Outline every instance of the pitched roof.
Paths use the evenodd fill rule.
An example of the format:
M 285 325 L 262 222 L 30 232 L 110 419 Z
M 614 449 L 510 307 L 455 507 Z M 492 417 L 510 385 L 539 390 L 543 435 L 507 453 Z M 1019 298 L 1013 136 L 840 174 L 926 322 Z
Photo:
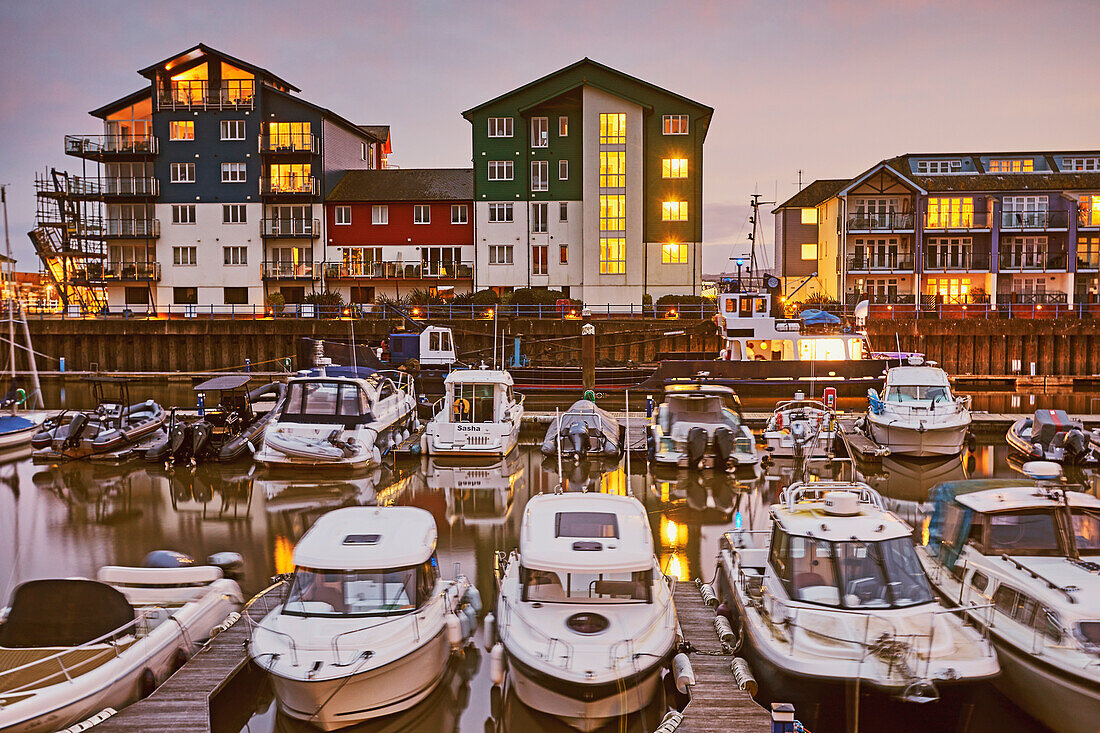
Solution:
M 249 71 L 256 75 L 278 83 L 296 92 L 302 90 L 264 68 L 252 64 L 219 51 L 204 44 L 200 43 L 184 51 L 170 56 L 158 62 L 139 70 L 139 74 L 151 78 L 156 70 L 171 61 L 184 57 L 197 58 L 202 55 L 210 55 L 218 57 L 243 70 Z
M 346 172 L 327 197 L 327 201 L 353 202 L 376 201 L 436 201 L 447 200 L 468 201 L 473 199 L 473 169 L 381 169 L 377 170 L 351 170 Z
M 89 112 L 90 115 L 103 118 L 119 110 L 130 106 L 147 97 L 151 97 L 152 92 L 150 86 L 146 86 L 138 90 Z
M 357 125 L 361 130 L 376 138 L 379 142 L 383 143 L 383 152 L 387 154 L 392 154 L 392 149 L 390 125 Z
M 907 178 L 929 192 L 977 191 L 1054 191 L 1072 189 L 1100 189 L 1100 171 L 1009 173 L 994 173 L 984 172 L 943 174 L 939 175 L 909 174 L 912 159 L 933 157 L 933 155 L 915 154 L 905 154 L 882 162 L 905 174 Z M 1031 151 L 1012 153 L 947 153 L 933 154 L 937 157 L 972 158 L 975 169 L 982 172 L 981 158 L 992 157 L 1017 158 L 1027 156 L 1047 159 L 1048 166 L 1055 168 L 1053 156 L 1097 155 L 1096 151 L 1043 152 Z
M 363 126 L 356 125 L 345 118 L 329 109 L 308 101 L 301 97 L 278 89 L 273 87 L 265 87 L 265 93 L 270 94 L 282 95 L 289 100 L 315 110 L 319 112 L 330 120 L 341 125 L 355 134 L 366 137 L 379 142 L 384 142 L 384 139 L 378 139 Z
M 773 213 L 786 208 L 795 208 L 814 207 L 833 197 L 847 184 L 850 179 L 819 179 L 812 182 L 793 196 L 773 209 Z

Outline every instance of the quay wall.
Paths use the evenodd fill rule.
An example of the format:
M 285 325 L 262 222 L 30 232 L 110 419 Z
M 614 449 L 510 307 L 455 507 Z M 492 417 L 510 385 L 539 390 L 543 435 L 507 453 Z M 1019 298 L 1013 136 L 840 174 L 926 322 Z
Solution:
M 292 356 L 295 369 L 302 337 L 350 341 L 353 335 L 357 343 L 378 346 L 390 333 L 403 329 L 400 320 L 211 319 L 113 320 L 46 319 L 29 321 L 35 350 L 52 358 L 39 359 L 39 370 L 52 371 L 58 369 L 57 357 L 65 357 L 67 371 L 189 372 L 243 369 L 246 358 L 258 371 L 277 371 L 283 358 Z M 919 351 L 941 364 L 951 374 L 994 375 L 1029 374 L 1034 361 L 1036 374 L 1076 376 L 1100 375 L 1100 322 L 1089 319 L 951 320 L 873 320 L 867 326 L 873 349 L 885 351 Z M 706 320 L 596 319 L 597 364 L 618 365 L 653 363 L 663 354 L 714 352 L 720 347 L 713 324 Z M 520 351 L 534 365 L 581 365 L 580 320 L 508 319 L 497 323 L 509 360 L 514 352 L 514 338 L 520 338 Z M 491 359 L 494 330 L 493 321 L 459 320 L 433 323 L 452 327 L 463 360 Z

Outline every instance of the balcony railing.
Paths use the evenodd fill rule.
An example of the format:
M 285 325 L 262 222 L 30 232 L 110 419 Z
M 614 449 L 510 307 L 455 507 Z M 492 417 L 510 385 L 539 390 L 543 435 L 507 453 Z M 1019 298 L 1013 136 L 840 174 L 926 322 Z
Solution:
M 1001 215 L 1001 229 L 1057 229 L 1066 228 L 1068 224 L 1067 212 L 1063 211 L 1003 211 Z
M 1100 269 L 1100 249 L 1092 248 L 1079 248 L 1076 253 L 1078 270 L 1096 270 Z
M 114 177 L 99 179 L 99 191 L 101 196 L 123 197 L 127 196 L 154 197 L 159 194 L 159 180 L 152 177 Z
M 318 280 L 321 267 L 320 263 L 308 262 L 299 263 L 279 261 L 264 261 L 262 265 L 262 278 L 269 280 Z
M 857 231 L 882 231 L 913 230 L 915 217 L 912 212 L 856 212 L 847 214 L 847 228 L 848 232 Z
M 91 135 L 87 136 L 73 135 L 65 135 L 65 154 L 86 158 L 97 159 L 114 155 L 124 156 L 133 155 L 156 155 L 158 151 L 158 139 L 151 135 Z
M 325 279 L 437 279 L 448 280 L 471 279 L 473 271 L 472 262 L 407 263 L 393 262 L 365 262 L 348 264 L 338 263 L 325 263 Z
M 939 294 L 922 295 L 920 299 L 922 307 L 926 309 L 944 305 L 988 305 L 990 302 L 990 294 L 984 293 Z
M 855 296 L 848 299 L 848 305 L 854 305 L 865 299 L 871 304 L 880 305 L 914 305 L 916 296 L 912 294 L 865 293 L 857 293 L 853 295 Z
M 102 223 L 102 233 L 105 238 L 155 238 L 160 236 L 160 224 L 158 219 L 104 219 Z
M 261 220 L 261 236 L 275 238 L 317 238 L 320 234 L 319 219 L 295 219 L 275 218 Z
M 989 229 L 992 218 L 987 211 L 961 212 L 949 212 L 927 213 L 925 217 L 924 229 L 933 231 L 944 230 L 982 230 Z
M 893 271 L 900 270 L 913 271 L 914 258 L 911 252 L 900 252 L 898 253 L 873 253 L 865 255 L 853 254 L 846 257 L 846 268 L 848 272 Z
M 320 191 L 315 177 L 303 176 L 294 176 L 292 177 L 265 178 L 261 179 L 261 194 L 268 196 L 312 195 Z
M 310 133 L 277 133 L 260 136 L 260 152 L 276 154 L 282 153 L 291 154 L 319 154 L 319 145 L 316 136 Z
M 73 281 L 93 283 L 122 282 L 152 282 L 159 281 L 161 276 L 159 262 L 92 262 L 70 271 L 69 276 Z
M 926 251 L 924 265 L 925 271 L 990 271 L 991 257 L 989 252 L 958 251 L 954 252 Z
M 1029 251 L 1009 251 L 1000 253 L 999 262 L 1001 270 L 1065 270 L 1067 266 L 1067 258 L 1065 253 L 1059 252 L 1049 252 L 1044 249 Z
M 158 107 L 163 110 L 172 109 L 216 109 L 229 108 L 250 109 L 254 106 L 255 84 L 254 80 L 224 80 L 217 89 L 211 89 L 208 80 L 189 80 L 187 81 L 171 81 L 169 88 L 162 88 L 158 96 Z
M 1100 210 L 1091 206 L 1082 204 L 1078 209 L 1078 228 L 1100 228 Z
M 1068 301 L 1067 293 L 1061 292 L 1039 292 L 1035 293 L 1022 293 L 998 294 L 998 303 L 1007 302 L 1015 304 L 1038 305 L 1043 305 L 1066 304 Z

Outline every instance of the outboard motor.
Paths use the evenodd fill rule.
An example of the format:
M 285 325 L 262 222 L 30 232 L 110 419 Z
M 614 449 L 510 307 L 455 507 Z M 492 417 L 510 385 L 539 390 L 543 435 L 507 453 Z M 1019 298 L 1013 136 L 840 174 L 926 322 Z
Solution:
M 587 458 L 588 446 L 589 445 L 587 427 L 582 423 L 574 423 L 568 427 L 565 438 L 572 447 L 573 457 L 577 460 L 582 460 Z
M 1073 429 L 1065 433 L 1064 444 L 1064 456 L 1072 462 L 1078 462 L 1084 459 L 1087 449 L 1088 442 L 1083 432 L 1078 429 Z
M 687 440 L 687 452 L 689 465 L 696 467 L 700 465 L 705 457 L 708 440 L 708 435 L 704 428 L 696 426 L 691 428 L 688 433 Z
M 735 439 L 733 432 L 727 427 L 723 426 L 717 428 L 714 433 L 714 442 L 716 455 L 723 465 L 728 464 L 729 459 L 734 451 Z
M 172 568 L 191 567 L 195 565 L 194 560 L 189 556 L 183 553 L 171 550 L 157 550 L 151 552 L 145 556 L 141 563 L 141 567 L 150 568 Z
M 244 576 L 244 563 L 243 558 L 239 553 L 226 551 L 213 554 L 207 558 L 207 564 L 212 566 L 219 567 L 223 572 L 224 577 L 240 582 Z
M 82 434 L 87 427 L 89 422 L 88 416 L 84 413 L 77 413 L 69 425 L 69 429 L 63 441 L 62 447 L 65 449 L 73 448 L 79 445 L 80 439 Z
M 190 438 L 191 426 L 181 423 L 177 423 L 170 432 L 168 438 L 168 454 L 174 459 L 179 459 L 186 458 L 191 444 Z
M 211 435 L 211 426 L 205 421 L 199 421 L 191 426 L 191 455 L 198 460 L 204 453 L 209 444 Z

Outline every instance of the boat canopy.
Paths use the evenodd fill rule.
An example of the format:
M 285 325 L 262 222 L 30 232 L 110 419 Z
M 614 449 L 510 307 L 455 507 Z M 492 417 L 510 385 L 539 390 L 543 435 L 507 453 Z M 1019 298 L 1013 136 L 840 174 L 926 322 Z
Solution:
M 87 579 L 44 579 L 25 582 L 15 589 L 7 619 L 0 626 L 0 647 L 15 648 L 60 647 L 78 646 L 108 636 L 135 620 L 135 610 L 120 591 L 107 584 Z
M 428 511 L 414 507 L 347 507 L 330 512 L 320 517 L 298 543 L 294 551 L 295 566 L 316 569 L 366 570 L 408 567 L 428 561 L 435 551 L 437 536 L 435 520 Z
M 799 315 L 799 317 L 805 325 L 826 325 L 839 324 L 842 320 L 833 314 L 817 309 L 805 309 Z
M 975 509 L 958 502 L 958 497 L 980 491 L 1021 487 L 1027 487 L 1033 491 L 1039 484 L 1025 480 L 1005 479 L 973 479 L 969 480 L 945 482 L 934 487 L 930 497 L 933 504 L 933 512 L 929 522 L 928 535 L 928 545 L 934 555 L 948 568 L 953 568 L 967 541 Z M 959 506 L 964 510 L 960 513 L 948 511 L 953 504 Z
M 1074 429 L 1082 429 L 1082 424 L 1069 418 L 1068 414 L 1063 410 L 1042 409 L 1034 413 L 1031 436 L 1033 441 L 1038 440 L 1044 445 L 1048 445 L 1057 433 L 1064 432 Z
M 521 528 L 520 553 L 523 567 L 534 570 L 618 573 L 651 570 L 654 562 L 653 543 L 645 508 L 633 497 L 604 494 L 575 493 L 571 494 L 543 494 L 532 497 L 527 503 Z
M 619 437 L 619 423 L 607 412 L 589 400 L 582 399 L 574 403 L 563 413 L 555 417 L 548 427 L 541 448 L 542 452 L 549 455 L 555 453 L 562 426 L 568 428 L 578 424 L 583 425 L 586 430 L 597 430 L 609 444 L 618 445 Z
M 251 378 L 249 375 L 239 375 L 222 375 L 211 378 L 194 387 L 194 391 L 219 391 L 239 389 L 249 382 Z
M 465 383 L 498 384 L 513 386 L 514 382 L 509 372 L 501 370 L 479 369 L 459 369 L 449 373 L 445 379 L 445 386 Z

